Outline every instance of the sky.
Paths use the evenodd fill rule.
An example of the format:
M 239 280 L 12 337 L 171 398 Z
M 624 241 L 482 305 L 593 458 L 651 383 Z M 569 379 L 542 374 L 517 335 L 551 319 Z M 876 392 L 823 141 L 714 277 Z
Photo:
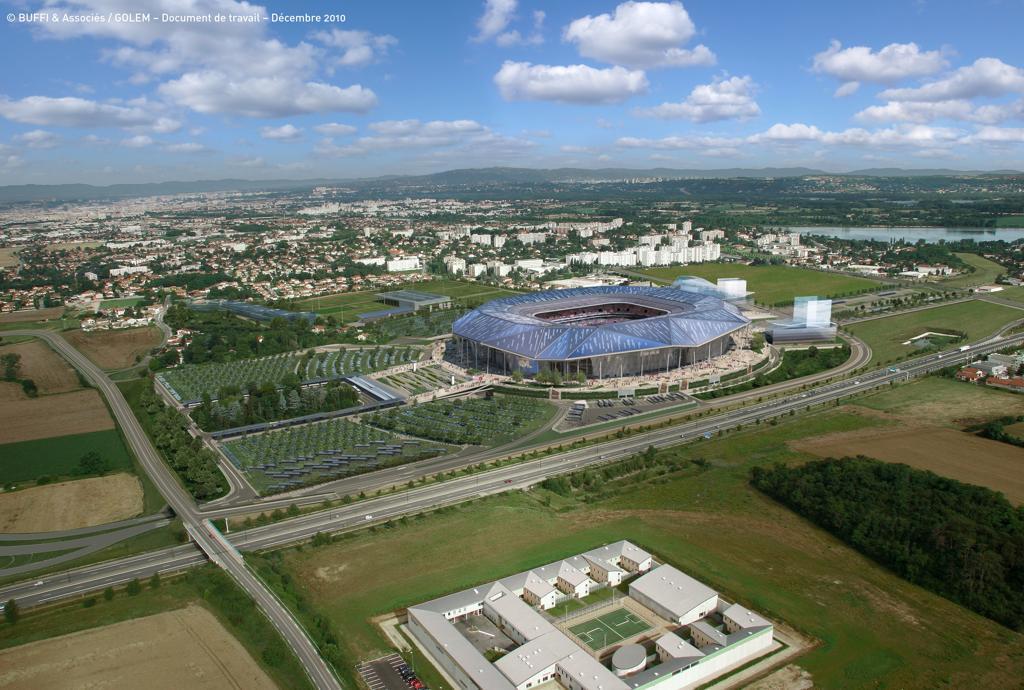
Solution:
M 111 183 L 207 179 L 341 178 L 430 172 L 465 167 L 704 168 L 806 166 L 835 171 L 880 167 L 1024 170 L 1024 48 L 1016 28 L 1024 25 L 1022 0 L 809 2 L 804 0 L 692 0 L 682 2 L 481 0 L 302 0 L 261 4 L 227 0 L 14 0 L 0 4 L 0 184 Z

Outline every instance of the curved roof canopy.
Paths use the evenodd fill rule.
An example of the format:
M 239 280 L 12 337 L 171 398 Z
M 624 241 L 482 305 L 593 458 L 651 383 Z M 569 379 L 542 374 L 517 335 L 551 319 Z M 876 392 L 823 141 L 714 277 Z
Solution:
M 715 296 L 669 287 L 594 287 L 536 292 L 491 301 L 459 318 L 452 327 L 456 335 L 520 356 L 536 360 L 565 360 L 671 347 L 697 347 L 733 332 L 750 323 L 736 307 Z M 605 324 L 581 323 L 559 323 L 538 318 L 536 314 L 555 311 L 596 307 L 605 304 L 630 304 L 660 312 L 654 316 Z

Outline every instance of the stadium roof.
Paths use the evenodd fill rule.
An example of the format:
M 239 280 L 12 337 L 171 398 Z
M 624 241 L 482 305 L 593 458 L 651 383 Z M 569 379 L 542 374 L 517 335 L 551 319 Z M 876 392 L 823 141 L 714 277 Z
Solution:
M 456 335 L 514 354 L 536 360 L 565 360 L 668 347 L 697 347 L 733 332 L 750 323 L 736 307 L 715 296 L 669 287 L 657 288 L 612 286 L 536 292 L 491 301 L 459 318 L 452 327 Z M 656 316 L 607 324 L 580 324 L 545 321 L 535 315 L 541 312 L 612 304 L 626 303 L 664 312 Z

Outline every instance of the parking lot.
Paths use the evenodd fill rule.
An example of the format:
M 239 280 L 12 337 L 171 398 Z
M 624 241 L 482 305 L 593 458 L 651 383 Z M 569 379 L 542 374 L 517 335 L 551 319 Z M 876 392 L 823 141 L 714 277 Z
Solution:
M 363 662 L 357 666 L 357 671 L 370 690 L 409 690 L 410 685 L 402 678 L 400 670 L 406 664 L 399 654 L 392 654 L 374 660 Z

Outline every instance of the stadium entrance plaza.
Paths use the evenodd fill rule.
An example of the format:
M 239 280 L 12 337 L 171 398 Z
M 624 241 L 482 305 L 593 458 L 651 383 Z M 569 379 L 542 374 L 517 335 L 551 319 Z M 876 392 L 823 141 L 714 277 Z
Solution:
M 649 553 L 628 541 L 621 541 L 408 608 L 406 629 L 413 641 L 455 687 L 485 690 L 530 690 L 541 686 L 580 690 L 678 690 L 699 686 L 763 657 L 764 670 L 781 662 L 787 647 L 775 638 L 775 624 L 743 606 L 723 601 L 715 591 L 670 565 L 657 563 Z M 557 605 L 575 600 L 576 608 L 557 618 L 550 613 Z

